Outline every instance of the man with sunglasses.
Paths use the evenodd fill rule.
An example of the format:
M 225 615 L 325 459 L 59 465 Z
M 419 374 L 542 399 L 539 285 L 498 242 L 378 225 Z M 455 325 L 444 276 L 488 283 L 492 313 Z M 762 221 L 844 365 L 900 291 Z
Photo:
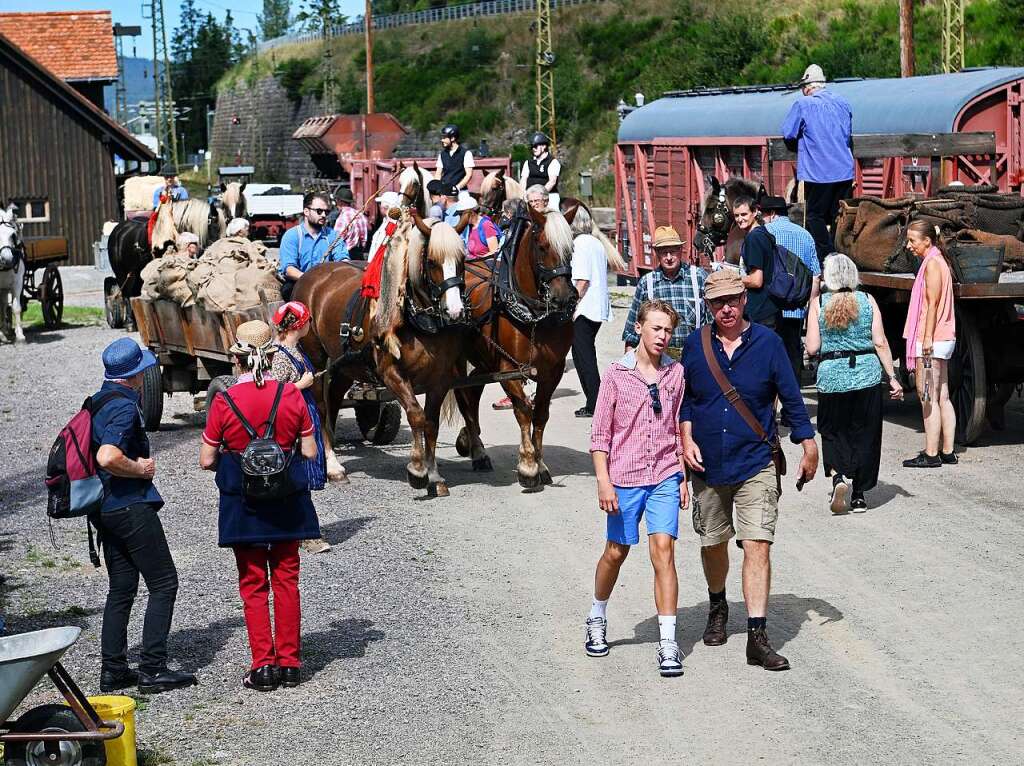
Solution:
M 819 459 L 813 430 L 783 342 L 774 331 L 745 317 L 748 298 L 743 279 L 733 270 L 721 270 L 708 277 L 704 295 L 714 322 L 686 338 L 682 358 L 686 373 L 686 389 L 679 417 L 683 455 L 693 482 L 693 524 L 701 540 L 701 556 L 709 593 L 710 611 L 703 641 L 708 647 L 726 644 L 728 613 L 725 588 L 729 565 L 728 539 L 734 538 L 743 551 L 742 587 L 748 615 L 746 663 L 774 671 L 790 669 L 788 660 L 773 650 L 766 631 L 766 615 L 771 575 L 770 550 L 775 534 L 781 485 L 772 451 L 778 435 L 774 409 L 777 397 L 792 426 L 790 439 L 804 449 L 797 473 L 798 488 L 814 477 Z
M 643 517 L 655 576 L 654 588 L 660 636 L 657 654 L 660 675 L 667 677 L 682 675 L 682 655 L 676 640 L 678 585 L 673 549 L 678 533 L 679 509 L 688 499 L 682 468 L 677 416 L 683 393 L 683 368 L 665 353 L 679 317 L 666 301 L 656 300 L 644 303 L 638 310 L 634 331 L 638 337 L 637 347 L 609 367 L 602 379 L 592 426 L 591 452 L 597 478 L 599 507 L 607 514 L 607 543 L 596 568 L 594 598 L 585 626 L 585 651 L 592 658 L 608 655 L 606 607 L 629 548 L 639 543 L 639 523 Z
M 295 283 L 306 271 L 326 261 L 350 260 L 347 246 L 339 233 L 325 225 L 331 205 L 326 194 L 318 192 L 305 194 L 303 202 L 303 218 L 298 224 L 287 230 L 281 238 L 279 255 L 280 261 L 279 271 L 283 278 L 282 297 L 286 302 L 290 299 Z

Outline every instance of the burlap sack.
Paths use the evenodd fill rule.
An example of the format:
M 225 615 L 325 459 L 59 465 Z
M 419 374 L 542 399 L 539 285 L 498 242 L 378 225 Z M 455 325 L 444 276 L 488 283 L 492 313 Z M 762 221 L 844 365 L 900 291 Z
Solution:
M 186 280 L 188 274 L 194 265 L 193 261 L 186 256 L 179 255 L 174 252 L 169 252 L 159 259 L 159 266 L 157 278 L 157 288 L 161 297 L 178 303 L 184 306 L 192 305 L 193 297 Z
M 926 220 L 929 224 L 940 227 L 940 232 L 953 234 L 962 229 L 976 228 L 976 218 L 977 208 L 974 200 L 965 196 L 958 199 L 945 199 L 941 198 L 922 200 L 914 203 L 911 212 L 911 220 Z
M 142 288 L 141 295 L 144 299 L 152 301 L 160 298 L 158 283 L 158 278 L 160 263 L 161 259 L 157 258 L 152 260 L 140 271 L 140 276 L 142 280 Z
M 236 309 L 243 309 L 261 305 L 262 300 L 260 294 L 261 289 L 268 302 L 281 300 L 281 283 L 272 269 L 253 266 L 237 271 L 234 275 L 236 288 L 234 302 Z
M 200 289 L 195 300 L 207 311 L 222 312 L 234 309 L 235 291 L 235 273 L 214 274 Z
M 840 200 L 840 207 L 833 233 L 836 251 L 845 254 L 851 254 L 854 241 L 854 230 L 856 222 L 859 199 Z
M 908 217 L 913 198 L 905 198 L 890 200 L 868 197 L 864 197 L 858 201 L 856 218 L 853 230 L 852 246 L 847 254 L 853 259 L 859 269 L 867 271 L 885 271 L 887 263 L 899 246 Z
M 194 299 L 197 300 L 202 287 L 217 273 L 215 264 L 207 261 L 200 259 L 186 277 L 186 282 L 192 293 Z

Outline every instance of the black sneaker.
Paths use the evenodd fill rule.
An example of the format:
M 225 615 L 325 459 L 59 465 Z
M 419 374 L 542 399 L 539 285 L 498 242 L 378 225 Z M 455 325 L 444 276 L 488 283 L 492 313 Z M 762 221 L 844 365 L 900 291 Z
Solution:
M 903 461 L 903 466 L 907 468 L 934 468 L 941 467 L 943 462 L 938 455 L 932 456 L 927 455 L 923 450 L 914 458 Z
M 958 458 L 955 452 L 943 453 L 940 449 L 939 457 L 942 463 L 948 465 L 953 465 L 958 464 Z
M 601 657 L 606 656 L 609 652 L 609 647 L 606 640 L 607 622 L 606 618 L 596 617 L 586 619 L 586 633 L 585 650 L 588 655 L 594 657 Z
M 576 418 L 592 418 L 594 414 L 593 410 L 590 409 L 584 406 L 574 412 Z
M 833 514 L 842 514 L 847 512 L 847 504 L 846 504 L 849 487 L 842 475 L 837 474 L 833 479 L 833 486 L 830 494 L 829 505 Z
M 856 513 L 861 513 L 865 512 L 867 508 L 865 498 L 862 496 L 855 495 L 851 500 L 850 507 L 851 512 Z

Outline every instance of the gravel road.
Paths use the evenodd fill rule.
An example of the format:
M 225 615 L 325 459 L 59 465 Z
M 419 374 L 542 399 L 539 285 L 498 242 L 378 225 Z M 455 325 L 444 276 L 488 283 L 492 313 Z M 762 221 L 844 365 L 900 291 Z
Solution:
M 318 507 L 332 553 L 303 557 L 304 685 L 264 696 L 240 688 L 248 654 L 232 556 L 216 547 L 216 496 L 212 478 L 196 467 L 201 421 L 187 395 L 174 395 L 165 408 L 164 429 L 152 435 L 166 529 L 182 582 L 170 645 L 175 663 L 199 673 L 200 687 L 142 699 L 137 717 L 143 763 L 199 764 L 573 763 L 738 763 L 1019 763 L 1022 750 L 1018 660 L 1024 649 L 1013 605 L 1024 602 L 1021 572 L 1024 407 L 1014 399 L 1007 432 L 987 435 L 952 468 L 914 474 L 897 466 L 921 441 L 914 402 L 889 407 L 881 479 L 864 515 L 831 517 L 821 476 L 798 495 L 789 481 L 782 504 L 769 617 L 770 636 L 795 669 L 772 675 L 744 664 L 744 616 L 736 555 L 729 581 L 732 638 L 725 647 L 707 648 L 699 641 L 707 606 L 696 541 L 684 520 L 677 558 L 680 574 L 680 635 L 686 675 L 661 680 L 653 664 L 657 632 L 646 552 L 638 549 L 626 566 L 609 610 L 612 653 L 600 661 L 583 655 L 581 623 L 591 599 L 592 571 L 604 535 L 587 452 L 589 423 L 571 415 L 582 402 L 575 373 L 568 372 L 558 392 L 545 456 L 557 483 L 540 494 L 522 493 L 512 473 L 518 436 L 511 414 L 491 412 L 497 389 L 484 395 L 483 434 L 497 471 L 478 475 L 454 452 L 452 428 L 441 432 L 441 470 L 451 484 L 452 498 L 427 500 L 404 484 L 408 429 L 386 450 L 363 445 L 351 419 L 343 418 L 337 449 L 353 483 L 318 494 Z M 31 333 L 28 345 L 0 347 L 0 553 L 0 608 L 10 633 L 69 623 L 85 629 L 64 662 L 86 690 L 98 689 L 98 637 L 107 578 L 88 563 L 83 524 L 56 522 L 59 551 L 52 548 L 43 510 L 41 478 L 47 451 L 57 431 L 101 377 L 100 350 L 119 333 L 101 326 Z M 616 332 L 609 327 L 600 335 L 602 365 L 617 354 Z M 53 690 L 41 684 L 28 703 L 52 699 Z M 140 635 L 142 608 L 135 608 L 132 641 Z

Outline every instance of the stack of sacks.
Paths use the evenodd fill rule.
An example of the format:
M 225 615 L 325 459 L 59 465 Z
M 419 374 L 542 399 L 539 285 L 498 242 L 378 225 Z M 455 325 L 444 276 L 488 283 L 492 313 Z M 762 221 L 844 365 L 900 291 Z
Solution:
M 153 259 L 139 272 L 143 281 L 142 297 L 148 300 L 164 299 L 173 301 L 185 307 L 193 305 L 194 297 L 187 279 L 197 262 L 170 249 L 162 257 Z
M 227 237 L 215 242 L 205 251 L 187 277 L 187 283 L 197 303 L 207 310 L 220 312 L 255 307 L 261 304 L 260 290 L 262 289 L 267 301 L 279 301 L 281 284 L 277 276 L 277 263 L 267 257 L 265 246 L 241 237 Z

